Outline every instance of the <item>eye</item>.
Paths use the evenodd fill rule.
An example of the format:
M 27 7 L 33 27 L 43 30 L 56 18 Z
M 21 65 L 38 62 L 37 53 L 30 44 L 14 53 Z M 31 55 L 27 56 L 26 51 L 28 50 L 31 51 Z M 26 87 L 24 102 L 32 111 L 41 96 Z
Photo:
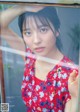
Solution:
M 41 27 L 40 30 L 41 33 L 46 33 L 48 31 L 48 27 Z
M 24 34 L 28 37 L 30 37 L 32 33 L 30 32 L 32 31 L 24 31 Z
M 27 31 L 26 34 L 27 36 L 31 36 L 31 32 L 29 31 Z

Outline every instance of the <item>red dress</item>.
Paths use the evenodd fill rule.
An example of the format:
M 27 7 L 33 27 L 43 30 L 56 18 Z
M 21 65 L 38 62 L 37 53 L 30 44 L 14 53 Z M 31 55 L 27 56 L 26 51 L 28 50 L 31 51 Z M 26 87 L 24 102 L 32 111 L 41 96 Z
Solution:
M 23 78 L 21 92 L 22 90 L 22 97 L 24 102 L 27 107 L 27 112 L 64 112 L 65 104 L 71 97 L 70 96 L 68 89 L 68 79 L 69 75 L 72 71 L 73 70 L 69 67 L 65 67 L 63 63 L 63 65 L 59 64 L 62 63 L 62 62 L 67 64 L 67 66 L 70 62 L 71 64 L 71 60 L 64 56 L 62 60 L 56 65 L 55 66 L 47 75 L 46 80 L 43 81 L 35 77 L 35 69 L 34 65 L 36 60 L 32 58 L 27 58 L 26 62 L 25 63 L 25 67 L 24 74 Z

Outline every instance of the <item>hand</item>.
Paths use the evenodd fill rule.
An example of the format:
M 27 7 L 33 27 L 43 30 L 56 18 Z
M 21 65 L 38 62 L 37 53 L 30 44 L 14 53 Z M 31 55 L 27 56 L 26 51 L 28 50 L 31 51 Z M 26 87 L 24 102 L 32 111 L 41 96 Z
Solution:
M 25 12 L 26 11 L 33 12 L 37 12 L 43 9 L 44 7 L 45 6 L 36 5 L 32 5 L 24 4 L 20 6 L 22 7 L 20 8 L 23 8 Z
M 77 76 L 77 71 L 75 69 L 70 75 L 68 81 L 68 85 L 69 91 L 71 95 L 71 97 L 75 98 L 78 97 L 78 82 L 79 76 Z

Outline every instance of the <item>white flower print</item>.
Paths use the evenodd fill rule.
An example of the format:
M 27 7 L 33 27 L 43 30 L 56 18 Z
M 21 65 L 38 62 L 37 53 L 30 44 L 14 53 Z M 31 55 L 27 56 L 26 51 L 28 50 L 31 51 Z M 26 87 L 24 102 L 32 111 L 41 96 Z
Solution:
M 23 80 L 25 80 L 25 77 L 23 75 Z
M 25 61 L 25 65 L 29 63 L 30 61 L 30 59 L 28 59 Z
M 39 92 L 40 98 L 44 97 L 44 93 L 43 92 Z
M 50 93 L 49 99 L 50 97 L 50 101 L 52 101 L 54 96 L 53 92 L 51 95 Z
M 32 93 L 33 92 L 29 92 L 27 93 L 30 98 L 32 94 Z
M 48 109 L 44 108 L 43 107 L 42 112 L 47 112 L 47 110 Z
M 22 84 L 21 89 L 25 88 L 26 84 L 27 83 L 23 83 L 23 86 Z
M 65 89 L 67 88 L 63 87 L 61 88 L 61 92 L 63 92 L 67 90 Z
M 66 79 L 67 78 L 67 74 L 65 72 L 62 76 L 63 79 Z
M 31 71 L 30 70 L 30 75 L 34 76 L 32 75 L 35 74 Z
M 53 81 L 53 86 L 57 85 L 56 84 L 56 80 Z
M 59 71 L 58 76 L 58 78 L 61 78 L 62 75 Z
M 62 112 L 62 110 L 57 111 L 60 112 Z
M 32 85 L 29 83 L 28 85 L 29 89 L 32 89 Z
M 51 112 L 55 112 L 52 108 Z
M 65 97 L 66 99 L 68 96 L 68 94 L 66 94 Z
M 61 94 L 61 92 L 59 90 L 58 93 L 59 97 Z
M 60 87 L 61 85 L 61 81 L 58 81 L 57 86 Z
M 32 79 L 32 85 L 36 84 L 35 83 L 34 79 L 33 81 Z
M 29 81 L 29 76 L 26 76 L 26 81 Z
M 35 103 L 37 101 L 37 97 L 35 97 L 37 96 L 33 97 L 33 102 Z
M 41 88 L 40 87 L 38 84 L 36 87 L 36 91 L 37 91 Z
M 29 103 L 30 106 L 32 104 L 32 100 L 30 98 Z
M 53 77 L 56 78 L 57 77 L 57 73 L 54 73 Z

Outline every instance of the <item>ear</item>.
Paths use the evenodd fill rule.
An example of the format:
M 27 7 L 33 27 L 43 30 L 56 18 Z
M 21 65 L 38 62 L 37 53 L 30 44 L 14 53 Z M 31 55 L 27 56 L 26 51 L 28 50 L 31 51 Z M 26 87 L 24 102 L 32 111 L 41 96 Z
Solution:
M 57 38 L 60 34 L 60 30 L 59 28 L 56 32 L 56 36 Z

